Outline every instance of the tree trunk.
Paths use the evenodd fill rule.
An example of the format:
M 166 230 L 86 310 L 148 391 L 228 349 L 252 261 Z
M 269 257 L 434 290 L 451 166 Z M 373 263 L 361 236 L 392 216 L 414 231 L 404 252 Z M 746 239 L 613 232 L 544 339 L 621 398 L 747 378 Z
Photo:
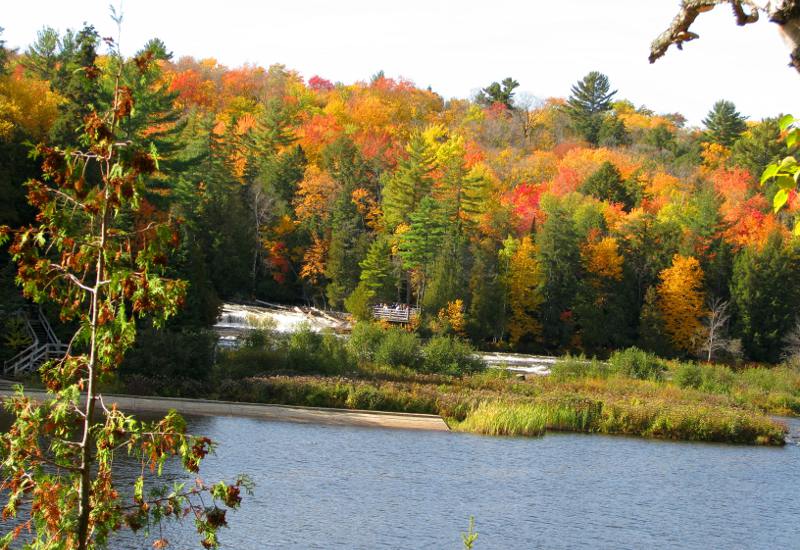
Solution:
M 91 298 L 91 325 L 90 354 L 87 369 L 86 403 L 84 412 L 83 431 L 80 447 L 81 451 L 81 463 L 79 469 L 80 480 L 79 489 L 78 530 L 78 550 L 86 550 L 90 534 L 89 529 L 89 522 L 91 511 L 90 497 L 91 487 L 91 469 L 93 461 L 91 436 L 96 398 L 95 378 L 97 359 L 97 338 L 99 295 L 102 284 L 105 268 L 104 257 L 106 238 L 106 227 L 107 207 L 109 196 L 106 188 L 100 227 L 100 239 L 95 281 Z

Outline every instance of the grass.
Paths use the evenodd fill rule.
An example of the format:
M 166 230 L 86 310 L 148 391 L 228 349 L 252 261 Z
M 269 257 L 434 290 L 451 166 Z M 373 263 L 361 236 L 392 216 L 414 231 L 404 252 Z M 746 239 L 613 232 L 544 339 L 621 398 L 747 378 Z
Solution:
M 536 436 L 549 430 L 628 435 L 661 439 L 783 445 L 786 427 L 766 414 L 800 414 L 800 367 L 732 369 L 720 366 L 669 362 L 637 349 L 618 351 L 606 362 L 570 356 L 557 362 L 550 376 L 520 380 L 499 369 L 481 370 L 483 365 L 472 360 L 470 348 L 456 340 L 443 338 L 423 344 L 412 335 L 363 325 L 349 341 L 301 330 L 286 339 L 267 332 L 238 351 L 221 353 L 207 381 L 140 375 L 123 380 L 129 393 L 215 398 L 235 401 L 436 414 L 443 416 L 454 429 L 482 434 Z
M 490 372 L 464 377 L 427 376 L 409 380 L 366 379 L 311 376 L 262 376 L 239 380 L 229 380 L 219 385 L 215 397 L 230 400 L 327 407 L 438 414 L 444 417 L 453 428 L 462 431 L 492 435 L 538 436 L 549 430 L 626 435 L 663 439 L 769 445 L 783 445 L 786 426 L 752 407 L 741 405 L 728 396 L 710 394 L 664 382 L 617 377 L 572 379 L 566 381 L 544 378 L 522 381 Z

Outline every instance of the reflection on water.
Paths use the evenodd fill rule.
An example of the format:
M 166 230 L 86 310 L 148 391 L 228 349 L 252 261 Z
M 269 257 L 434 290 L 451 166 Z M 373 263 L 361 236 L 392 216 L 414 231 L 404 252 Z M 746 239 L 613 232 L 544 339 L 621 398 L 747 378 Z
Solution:
M 257 482 L 256 495 L 245 500 L 243 509 L 229 516 L 231 528 L 221 531 L 222 547 L 237 549 L 286 548 L 311 549 L 351 548 L 458 549 L 470 515 L 475 515 L 479 549 L 552 548 L 798 548 L 800 544 L 800 501 L 797 497 L 797 481 L 800 477 L 800 448 L 794 443 L 782 449 L 703 444 L 670 443 L 618 437 L 552 434 L 540 439 L 482 437 L 460 434 L 294 424 L 233 417 L 190 417 L 192 432 L 207 435 L 219 442 L 218 453 L 205 462 L 201 472 L 208 481 L 245 472 Z M 174 548 L 199 548 L 191 521 L 164 531 Z M 141 538 L 125 534 L 111 545 L 115 549 L 138 549 L 151 547 Z M 126 472 L 130 481 L 138 473 L 131 463 Z

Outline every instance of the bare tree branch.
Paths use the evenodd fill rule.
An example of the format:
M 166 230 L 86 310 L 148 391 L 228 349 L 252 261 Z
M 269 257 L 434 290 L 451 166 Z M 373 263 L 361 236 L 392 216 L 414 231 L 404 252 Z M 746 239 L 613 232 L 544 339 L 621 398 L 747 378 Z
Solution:
M 650 64 L 654 62 L 665 54 L 671 44 L 675 44 L 678 49 L 682 49 L 683 43 L 699 38 L 697 34 L 689 30 L 691 26 L 700 14 L 711 10 L 719 4 L 727 3 L 732 6 L 737 24 L 741 26 L 755 22 L 759 19 L 759 7 L 750 0 L 683 0 L 679 11 L 668 28 L 653 41 L 649 58 Z M 750 13 L 745 12 L 745 5 L 751 9 Z

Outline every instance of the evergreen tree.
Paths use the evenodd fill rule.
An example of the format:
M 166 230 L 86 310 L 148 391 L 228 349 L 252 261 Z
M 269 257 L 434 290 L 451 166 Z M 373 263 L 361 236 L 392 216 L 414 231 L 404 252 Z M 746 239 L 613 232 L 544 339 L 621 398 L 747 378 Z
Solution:
M 437 257 L 446 234 L 447 222 L 442 206 L 429 196 L 422 199 L 416 210 L 409 215 L 410 222 L 408 230 L 400 234 L 398 252 L 405 270 L 414 271 L 414 276 L 418 304 L 424 295 L 427 278 L 430 274 L 434 261 Z
M 605 114 L 612 109 L 611 101 L 617 90 L 611 92 L 608 76 L 593 70 L 571 88 L 572 95 L 568 99 L 565 109 L 570 118 L 574 130 L 592 145 L 598 145 Z
M 644 138 L 644 143 L 662 151 L 674 151 L 677 146 L 675 134 L 666 124 L 662 123 L 647 132 Z
M 458 299 L 464 300 L 467 293 L 467 273 L 464 267 L 468 264 L 466 250 L 466 243 L 455 227 L 451 226 L 444 239 L 441 247 L 433 263 L 422 304 L 425 311 L 434 314 L 447 306 L 447 304 Z
M 637 198 L 635 190 L 633 186 L 624 181 L 619 171 L 613 163 L 606 161 L 601 165 L 599 169 L 587 178 L 584 182 L 581 188 L 582 192 L 593 196 L 604 201 L 622 204 L 625 209 L 629 210 L 635 206 L 637 202 Z
M 800 259 L 794 246 L 785 244 L 780 234 L 775 232 L 760 251 L 754 247 L 745 248 L 736 256 L 731 284 L 731 295 L 735 308 L 735 328 L 749 357 L 757 361 L 775 362 L 779 360 L 782 348 L 782 340 L 795 324 L 800 298 L 800 287 L 793 283 L 800 275 Z
M 94 85 L 94 80 L 100 77 L 101 72 L 96 63 L 98 56 L 99 35 L 93 26 L 87 25 L 76 33 L 67 32 L 59 41 L 59 47 L 55 63 L 48 57 L 47 64 L 54 71 L 50 80 L 51 88 L 66 100 L 61 106 L 60 115 L 53 125 L 50 134 L 53 141 L 60 145 L 76 144 L 79 130 L 74 121 L 85 119 L 94 108 L 101 109 L 111 104 L 110 90 Z
M 631 138 L 622 120 L 610 112 L 603 119 L 598 136 L 599 144 L 606 147 L 617 147 L 631 144 Z
M 543 302 L 541 308 L 542 332 L 546 346 L 563 348 L 569 344 L 573 329 L 572 316 L 578 282 L 578 277 L 581 271 L 581 260 L 577 233 L 573 219 L 561 205 L 554 203 L 547 206 L 547 217 L 536 237 L 536 244 L 538 248 L 537 257 L 542 270 L 543 280 L 540 291 Z
M 702 122 L 706 127 L 706 138 L 713 143 L 717 143 L 726 147 L 730 147 L 734 142 L 746 130 L 745 118 L 737 111 L 735 106 L 732 102 L 725 100 L 720 100 L 716 102 L 707 116 Z
M 387 178 L 383 191 L 383 208 L 386 226 L 391 230 L 407 219 L 409 214 L 415 209 L 425 195 L 429 193 L 433 182 L 431 174 L 435 159 L 421 132 L 416 132 L 412 134 L 406 149 L 408 157 L 400 161 L 396 172 Z
M 514 108 L 513 99 L 514 91 L 520 84 L 511 77 L 507 77 L 501 83 L 495 82 L 480 91 L 475 99 L 480 105 L 489 106 L 498 103 L 503 105 L 510 110 Z
M 505 292 L 501 278 L 500 267 L 495 243 L 488 238 L 472 244 L 472 255 L 474 259 L 471 267 L 468 286 L 470 295 L 468 314 L 468 332 L 473 339 L 477 341 L 490 339 L 495 342 L 502 339 L 505 325 Z
M 359 281 L 359 263 L 364 257 L 368 242 L 367 235 L 360 216 L 351 198 L 351 190 L 345 187 L 335 202 L 331 218 L 331 236 L 325 275 L 330 281 L 326 289 L 326 293 L 330 306 L 336 308 L 343 305 L 345 298 L 354 291 Z
M 767 165 L 780 159 L 785 150 L 784 145 L 780 140 L 780 129 L 777 119 L 769 118 L 750 128 L 735 141 L 732 148 L 731 162 L 735 165 L 748 169 L 753 176 L 759 177 Z
M 658 306 L 658 295 L 655 285 L 647 289 L 641 310 L 639 319 L 638 332 L 639 336 L 637 345 L 642 349 L 646 350 L 661 356 L 668 357 L 674 354 L 674 350 L 671 345 L 667 336 L 661 312 Z

